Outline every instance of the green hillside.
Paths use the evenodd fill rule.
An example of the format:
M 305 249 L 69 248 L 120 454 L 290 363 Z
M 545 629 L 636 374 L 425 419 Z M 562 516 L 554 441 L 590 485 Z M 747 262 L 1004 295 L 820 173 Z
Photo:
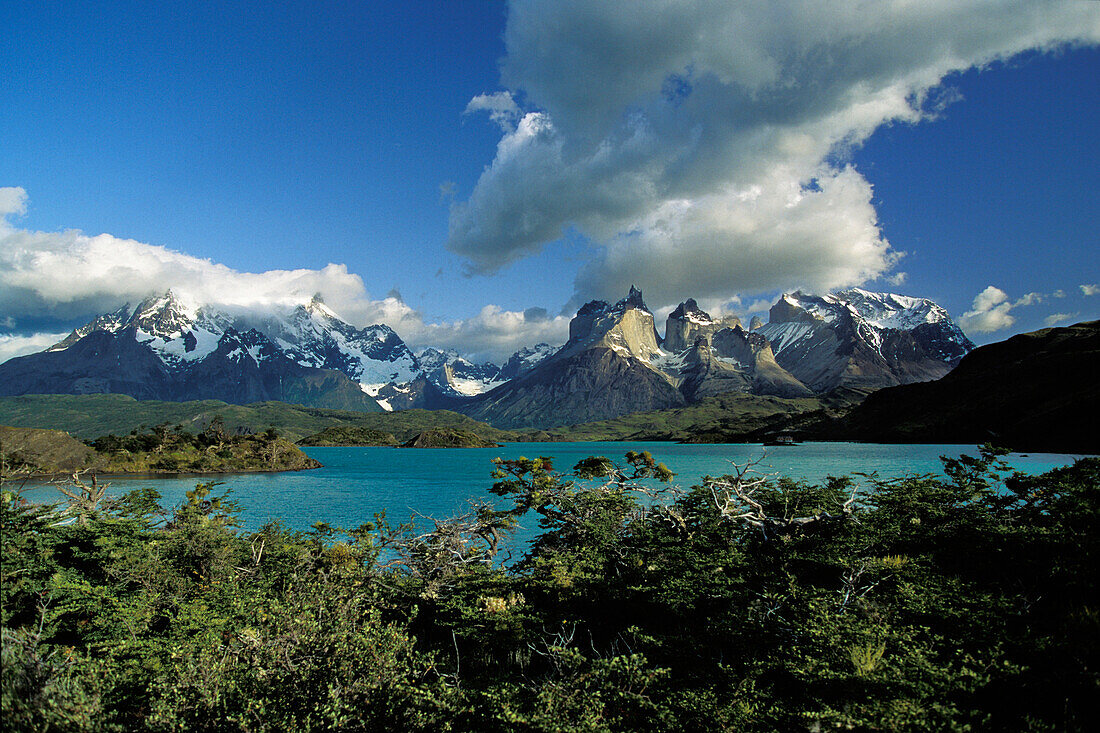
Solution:
M 391 413 L 374 413 L 306 407 L 278 402 L 264 402 L 241 406 L 213 400 L 184 402 L 140 401 L 126 395 L 29 395 L 0 398 L 0 424 L 67 431 L 75 437 L 90 439 L 111 433 L 123 435 L 141 427 L 161 424 L 180 425 L 191 432 L 198 432 L 219 414 L 230 432 L 261 432 L 272 426 L 290 440 L 298 440 L 332 426 L 345 425 L 384 431 L 403 441 L 431 428 L 451 428 L 469 431 L 494 442 L 514 440 L 516 434 L 498 429 L 451 411 L 409 410 Z
M 783 398 L 731 392 L 714 396 L 692 405 L 665 410 L 636 413 L 613 419 L 581 424 L 528 434 L 532 440 L 602 441 L 645 440 L 667 440 L 687 442 L 732 442 L 751 439 L 755 433 L 788 429 L 795 422 L 821 413 L 835 406 L 822 398 Z

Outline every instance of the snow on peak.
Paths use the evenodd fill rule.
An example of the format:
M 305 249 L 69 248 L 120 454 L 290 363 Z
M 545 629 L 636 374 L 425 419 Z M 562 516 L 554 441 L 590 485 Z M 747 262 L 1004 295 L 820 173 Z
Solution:
M 929 299 L 906 296 L 889 293 L 875 293 L 856 288 L 838 292 L 837 297 L 843 299 L 850 309 L 867 322 L 879 328 L 887 328 L 901 330 L 911 330 L 924 323 L 938 323 L 950 320 L 948 313 L 941 307 Z

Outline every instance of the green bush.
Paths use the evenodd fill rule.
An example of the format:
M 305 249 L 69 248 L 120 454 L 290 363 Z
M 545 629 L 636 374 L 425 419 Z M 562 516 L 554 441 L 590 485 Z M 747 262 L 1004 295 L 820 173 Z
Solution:
M 622 463 L 591 457 L 562 475 L 547 458 L 495 461 L 493 490 L 499 501 L 426 528 L 379 521 L 348 531 L 320 524 L 305 533 L 274 524 L 246 533 L 236 525 L 237 506 L 212 483 L 199 485 L 167 513 L 150 490 L 82 506 L 76 522 L 64 507 L 37 507 L 8 490 L 2 503 L 2 702 L 4 726 L 12 730 L 425 730 L 533 731 L 890 729 L 1081 730 L 1091 726 L 1100 678 L 1100 617 L 1097 588 L 1100 461 L 1091 458 L 1037 477 L 1008 475 L 989 449 L 978 458 L 947 459 L 945 477 L 837 478 L 818 485 L 753 475 L 750 467 L 682 491 L 654 487 L 672 475 L 648 453 L 629 453 Z M 525 556 L 507 564 L 499 557 L 509 532 L 530 513 L 542 529 Z

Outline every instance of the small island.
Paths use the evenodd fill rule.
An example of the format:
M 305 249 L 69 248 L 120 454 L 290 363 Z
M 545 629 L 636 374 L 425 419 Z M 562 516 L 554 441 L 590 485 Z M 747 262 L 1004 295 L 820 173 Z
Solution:
M 62 431 L 0 426 L 0 456 L 5 474 L 18 472 L 22 476 L 44 476 L 86 472 L 102 474 L 163 474 L 270 472 L 305 470 L 320 467 L 320 462 L 304 454 L 295 444 L 283 437 L 273 428 L 258 434 L 229 434 L 220 417 L 215 417 L 197 434 L 186 431 L 180 424 L 173 427 L 163 424 L 121 436 L 110 434 L 82 442 Z
M 485 439 L 470 431 L 446 428 L 438 428 L 424 431 L 402 444 L 402 447 L 411 448 L 485 448 L 500 447 L 500 444 Z
M 317 433 L 308 436 L 298 441 L 298 446 L 311 447 L 394 447 L 402 444 L 393 433 L 376 429 L 353 426 L 337 425 L 326 428 Z

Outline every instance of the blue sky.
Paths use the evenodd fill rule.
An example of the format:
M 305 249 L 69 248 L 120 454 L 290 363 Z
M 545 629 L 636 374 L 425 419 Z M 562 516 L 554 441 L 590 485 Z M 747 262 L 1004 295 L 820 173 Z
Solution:
M 496 358 L 535 340 L 563 340 L 570 311 L 589 297 L 613 298 L 636 282 L 655 311 L 692 296 L 709 308 L 743 315 L 795 287 L 818 291 L 853 285 L 934 298 L 981 344 L 1045 325 L 1100 317 L 1100 172 L 1096 119 L 1100 119 L 1100 2 L 922 3 L 920 8 L 869 11 L 858 3 L 633 3 L 521 0 L 508 3 L 288 3 L 258 9 L 254 3 L 10 3 L 0 8 L 0 185 L 4 222 L 0 229 L 0 358 L 34 349 L 95 313 L 164 286 L 241 304 L 323 292 L 329 304 L 358 325 L 384 320 L 415 346 L 436 344 Z

